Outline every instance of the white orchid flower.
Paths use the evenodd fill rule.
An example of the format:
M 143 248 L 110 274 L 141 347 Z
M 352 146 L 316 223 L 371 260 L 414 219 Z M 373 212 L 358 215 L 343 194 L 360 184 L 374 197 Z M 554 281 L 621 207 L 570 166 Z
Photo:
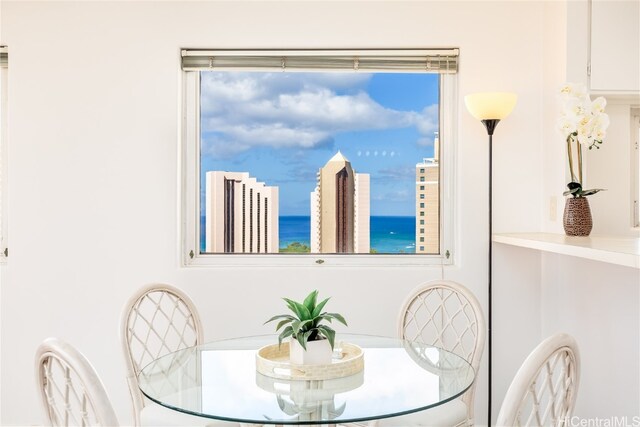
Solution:
M 591 104 L 591 109 L 592 113 L 603 113 L 605 108 L 607 104 L 606 99 L 603 97 L 597 97 Z
M 606 98 L 598 97 L 592 102 L 584 85 L 567 83 L 560 88 L 560 98 L 563 104 L 558 122 L 558 128 L 565 137 L 570 171 L 572 181 L 569 186 L 569 191 L 565 195 L 571 194 L 575 197 L 584 197 L 601 191 L 601 189 L 585 190 L 581 187 L 583 178 L 582 167 L 582 147 L 586 146 L 590 149 L 599 148 L 606 134 L 606 130 L 609 125 L 609 116 L 603 112 L 606 106 Z M 577 173 L 574 167 L 573 160 L 577 158 Z M 577 151 L 573 151 L 574 143 Z
M 571 98 L 584 99 L 587 95 L 587 90 L 584 84 L 579 83 L 575 84 L 576 83 L 567 83 L 560 88 L 560 93 L 563 98 Z
M 558 122 L 558 127 L 559 129 L 565 137 L 577 131 L 577 116 L 570 116 L 562 115 Z
M 583 126 L 578 128 L 577 133 L 577 141 L 582 145 L 586 144 L 588 142 L 589 136 L 589 130 L 585 127 Z
M 594 117 L 592 130 L 594 134 L 593 136 L 596 141 L 602 141 L 606 135 L 606 131 L 610 123 L 609 115 L 602 113 Z
M 565 105 L 565 114 L 577 116 L 579 118 L 585 115 L 590 112 L 590 103 L 586 103 L 583 99 L 573 98 L 567 98 Z

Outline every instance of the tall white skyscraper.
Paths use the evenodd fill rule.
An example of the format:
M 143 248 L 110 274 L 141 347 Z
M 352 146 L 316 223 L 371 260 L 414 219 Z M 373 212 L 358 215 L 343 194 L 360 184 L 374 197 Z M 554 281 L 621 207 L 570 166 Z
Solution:
M 277 253 L 279 249 L 278 218 L 279 212 L 278 187 L 266 185 L 249 176 L 247 172 L 210 171 L 206 173 L 205 218 L 205 246 L 206 252 L 217 253 Z
M 370 249 L 370 180 L 368 174 L 358 174 L 352 169 L 351 164 L 339 151 L 318 172 L 318 185 L 311 194 L 311 233 L 310 240 L 312 253 L 369 253 Z

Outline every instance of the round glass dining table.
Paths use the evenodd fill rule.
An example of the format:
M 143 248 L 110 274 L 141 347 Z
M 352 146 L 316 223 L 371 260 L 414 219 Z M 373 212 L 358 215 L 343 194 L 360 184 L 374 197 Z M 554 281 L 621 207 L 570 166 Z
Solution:
M 341 343 L 351 343 L 362 347 L 364 355 L 364 369 L 356 374 L 340 378 L 324 380 L 283 380 L 266 376 L 256 371 L 256 352 L 263 346 L 278 343 L 275 336 L 257 336 L 217 341 L 181 350 L 159 358 L 142 369 L 139 375 L 139 388 L 148 399 L 173 410 L 212 419 L 253 424 L 297 425 L 302 424 L 333 424 L 365 421 L 403 415 L 435 407 L 458 397 L 472 385 L 475 375 L 473 368 L 460 356 L 436 347 L 394 338 L 364 335 L 338 334 L 334 354 L 338 358 Z

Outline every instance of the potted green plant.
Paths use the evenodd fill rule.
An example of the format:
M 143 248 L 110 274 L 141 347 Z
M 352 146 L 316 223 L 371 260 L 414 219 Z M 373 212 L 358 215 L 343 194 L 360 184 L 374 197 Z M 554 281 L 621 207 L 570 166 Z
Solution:
M 278 338 L 279 346 L 285 338 L 291 337 L 290 344 L 290 363 L 299 365 L 324 364 L 330 364 L 335 341 L 335 330 L 326 324 L 335 320 L 347 326 L 347 323 L 343 316 L 337 313 L 329 313 L 322 310 L 330 299 L 329 297 L 317 304 L 318 291 L 314 290 L 306 297 L 302 303 L 291 300 L 287 298 L 283 298 L 293 315 L 289 314 L 277 315 L 266 321 L 264 324 L 277 320 L 276 332 L 280 331 Z

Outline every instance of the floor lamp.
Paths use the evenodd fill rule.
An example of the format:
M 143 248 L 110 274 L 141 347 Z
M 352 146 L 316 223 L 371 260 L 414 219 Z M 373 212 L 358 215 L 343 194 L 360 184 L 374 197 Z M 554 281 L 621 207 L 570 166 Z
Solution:
M 489 139 L 489 198 L 488 202 L 489 216 L 488 232 L 489 236 L 488 247 L 488 422 L 487 426 L 491 426 L 492 386 L 492 138 L 496 127 L 498 123 L 509 115 L 515 106 L 517 98 L 516 94 L 500 92 L 502 93 L 476 93 L 465 96 L 465 103 L 468 110 L 474 117 L 482 122 L 487 131 Z

